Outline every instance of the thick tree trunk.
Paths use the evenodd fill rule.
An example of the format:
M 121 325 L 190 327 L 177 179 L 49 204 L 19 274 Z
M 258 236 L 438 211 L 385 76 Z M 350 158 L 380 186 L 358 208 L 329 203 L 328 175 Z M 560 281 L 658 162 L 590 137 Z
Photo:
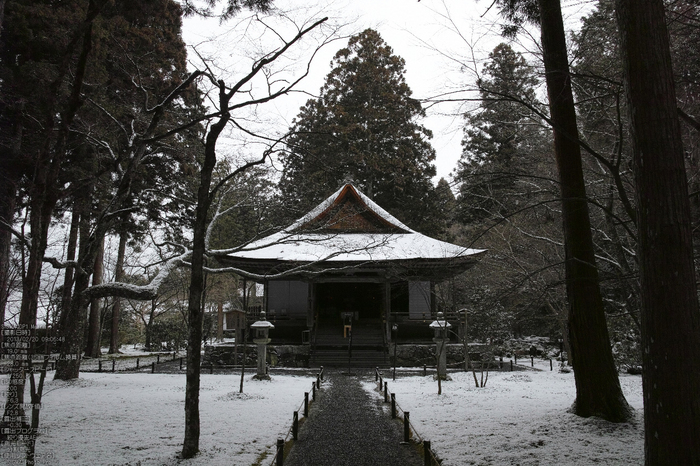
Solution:
M 86 348 L 86 356 L 96 358 L 101 356 L 100 342 L 101 338 L 101 324 L 102 298 L 93 298 L 90 302 L 90 309 L 88 331 L 88 336 Z M 99 285 L 103 282 L 104 236 L 98 240 L 97 251 L 94 263 L 92 278 L 92 286 Z
M 76 270 L 74 292 L 68 309 L 64 311 L 64 315 L 61 323 L 60 334 L 64 339 L 61 345 L 60 356 L 56 363 L 55 379 L 66 380 L 78 378 L 81 356 L 82 356 L 87 304 L 84 297 L 84 292 L 89 286 L 91 272 L 90 268 L 94 263 L 94 257 L 90 260 L 89 244 L 90 234 L 89 200 L 84 197 L 76 201 L 76 207 L 79 211 L 79 263 L 83 266 Z
M 681 465 L 700 464 L 700 320 L 692 246 L 690 210 L 681 134 L 677 114 L 668 35 L 662 0 L 649 0 L 641 3 L 629 0 L 617 0 L 617 14 L 633 136 L 634 167 L 637 192 L 640 278 L 641 276 L 643 381 L 645 420 L 645 457 L 647 465 Z
M 562 192 L 562 208 L 566 261 L 565 267 L 569 308 L 569 339 L 577 392 L 573 408 L 574 413 L 581 416 L 598 416 L 613 422 L 627 421 L 630 417 L 631 411 L 622 393 L 612 355 L 599 284 L 594 252 L 578 136 L 576 117 L 570 79 L 565 37 L 559 0 L 539 0 L 543 54 L 551 117 L 554 125 L 554 145 Z
M 74 270 L 72 267 L 68 267 L 65 272 L 61 305 L 61 313 L 58 325 L 60 330 L 63 324 L 63 321 L 69 310 L 72 296 L 72 292 L 74 281 Z M 75 260 L 76 254 L 78 237 L 80 216 L 79 209 L 74 206 L 71 219 L 71 227 L 69 233 L 69 238 L 67 248 L 66 258 L 69 262 Z
M 119 326 L 121 306 L 121 298 L 116 297 L 112 308 L 111 330 L 109 354 L 115 354 L 119 352 Z M 124 271 L 123 266 L 128 236 L 123 220 L 121 232 L 116 264 L 115 277 L 115 282 L 122 282 L 124 278 Z
M 16 357 L 13 362 L 9 385 L 15 389 L 8 390 L 3 421 L 9 421 L 10 425 L 20 425 L 23 414 L 24 393 L 26 376 L 25 368 L 29 366 L 29 362 L 36 346 L 32 341 L 35 334 L 38 302 L 43 258 L 47 247 L 48 230 L 55 199 L 50 193 L 50 189 L 47 185 L 47 179 L 50 175 L 45 165 L 36 170 L 33 180 L 29 220 L 32 235 L 30 240 L 26 272 L 22 282 L 22 299 L 17 329 L 29 332 L 30 340 L 29 346 L 25 353 Z

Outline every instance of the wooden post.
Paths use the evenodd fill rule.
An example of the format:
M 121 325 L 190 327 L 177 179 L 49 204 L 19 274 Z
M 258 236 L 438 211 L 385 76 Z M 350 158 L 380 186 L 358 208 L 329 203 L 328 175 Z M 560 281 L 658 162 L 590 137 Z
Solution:
M 554 370 L 553 369 L 553 363 L 551 358 L 549 359 L 550 365 L 550 371 Z
M 112 359 L 112 371 L 114 374 L 115 370 L 115 367 L 116 359 Z
M 388 383 L 386 382 L 384 382 L 384 402 L 388 402 Z
M 98 360 L 98 372 L 102 372 L 102 360 Z
M 176 353 L 174 350 L 173 354 L 172 361 L 175 361 L 176 357 Z
M 159 364 L 160 362 L 160 354 L 157 354 L 157 359 L 156 363 Z
M 298 411 L 294 411 L 293 416 L 293 420 L 292 431 L 293 439 L 296 440 L 298 439 L 298 430 L 299 424 L 298 415 Z
M 155 373 L 156 363 L 157 362 L 152 362 L 151 369 L 151 373 Z
M 304 397 L 304 417 L 308 417 L 308 411 L 309 397 L 309 393 L 307 392 L 305 392 Z
M 424 466 L 432 466 L 431 449 L 431 445 L 429 440 L 424 440 L 423 443 L 424 462 Z
M 284 440 L 280 438 L 277 441 L 277 454 L 276 459 L 277 457 L 276 464 L 278 466 L 283 466 L 284 462 Z
M 513 360 L 510 360 L 510 371 L 513 371 Z
M 409 442 L 410 438 L 410 429 L 409 412 L 404 412 L 404 442 Z
M 391 393 L 391 411 L 392 419 L 394 419 L 397 417 L 396 406 L 395 394 L 393 393 Z
M 423 376 L 426 376 L 427 374 L 427 365 L 424 365 L 423 368 Z
M 514 353 L 515 364 L 517 364 L 517 355 L 518 354 Z
M 535 357 L 531 356 L 531 367 L 534 367 L 534 358 Z
M 183 357 L 179 358 L 179 370 L 182 370 L 183 364 L 183 358 L 181 358 Z
M 138 371 L 140 364 L 140 359 L 138 356 L 136 359 L 136 368 Z
M 316 399 L 316 382 L 312 382 L 312 400 L 315 401 Z

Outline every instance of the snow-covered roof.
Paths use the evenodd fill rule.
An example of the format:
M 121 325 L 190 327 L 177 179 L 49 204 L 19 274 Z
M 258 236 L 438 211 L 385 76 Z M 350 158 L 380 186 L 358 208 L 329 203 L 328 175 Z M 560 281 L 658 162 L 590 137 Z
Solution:
M 241 250 L 228 255 L 232 259 L 266 260 L 302 262 L 348 262 L 389 261 L 421 259 L 443 260 L 464 258 L 478 254 L 481 250 L 467 248 L 428 237 L 411 229 L 390 214 L 358 190 L 351 184 L 347 184 L 290 226 L 282 231 L 251 243 Z
M 340 201 L 347 199 L 348 202 L 354 202 L 356 206 L 365 211 L 405 232 L 415 232 L 393 216 L 352 185 L 349 183 L 343 186 L 313 209 L 286 229 L 288 231 L 294 231 L 302 228 L 317 219 L 321 218 L 335 206 Z

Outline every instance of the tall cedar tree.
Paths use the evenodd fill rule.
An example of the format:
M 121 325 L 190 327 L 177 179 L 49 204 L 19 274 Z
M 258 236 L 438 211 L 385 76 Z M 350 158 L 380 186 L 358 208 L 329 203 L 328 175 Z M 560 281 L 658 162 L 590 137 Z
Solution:
M 465 137 L 462 142 L 463 152 L 457 168 L 457 178 L 461 183 L 461 195 L 463 202 L 461 208 L 462 219 L 468 221 L 487 218 L 498 218 L 508 212 L 508 196 L 518 175 L 525 173 L 525 153 L 532 153 L 531 146 L 540 140 L 538 127 L 532 113 L 519 100 L 535 105 L 535 87 L 538 82 L 534 70 L 521 55 L 505 43 L 500 43 L 489 55 L 489 59 L 479 83 L 481 101 L 480 106 L 475 112 L 466 115 Z
M 668 32 L 665 20 L 664 3 L 660 0 L 641 2 L 618 0 L 616 4 L 627 96 L 631 119 L 635 178 L 637 190 L 639 253 L 642 299 L 643 384 L 645 420 L 645 464 L 650 465 L 681 465 L 700 464 L 700 336 L 700 314 L 693 257 L 691 220 L 683 147 L 677 109 Z
M 615 423 L 629 420 L 631 412 L 622 392 L 612 354 L 596 264 L 582 163 L 563 21 L 559 0 L 501 0 L 502 11 L 507 18 L 521 23 L 526 20 L 538 22 L 541 29 L 541 38 L 551 119 L 554 131 L 554 146 L 561 187 L 563 226 L 565 245 L 565 264 L 568 306 L 569 341 L 576 382 L 576 399 L 572 408 L 574 413 L 581 416 L 598 416 Z
M 636 218 L 634 200 L 634 181 L 631 169 L 631 150 L 618 41 L 610 39 L 618 36 L 612 0 L 599 0 L 596 8 L 583 18 L 580 30 L 573 35 L 571 56 L 577 57 L 572 64 L 572 86 L 577 99 L 577 114 L 581 138 L 600 155 L 594 160 L 584 157 L 588 196 L 597 207 L 591 210 L 597 256 L 601 258 L 598 263 L 609 331 L 618 368 L 641 367 L 640 332 L 640 291 L 637 258 L 635 252 L 637 245 Z
M 57 182 L 68 149 L 71 124 L 82 104 L 81 97 L 88 60 L 93 43 L 93 25 L 105 3 L 93 0 L 82 2 L 76 1 L 58 5 L 48 2 L 33 2 L 17 1 L 6 4 L 2 35 L 2 57 L 0 68 L 3 84 L 2 98 L 7 104 L 2 107 L 2 116 L 12 135 L 11 144 L 17 149 L 10 152 L 9 157 L 2 156 L 3 168 L 8 167 L 9 173 L 25 177 L 27 184 L 25 191 L 31 236 L 27 246 L 26 272 L 23 278 L 19 326 L 29 330 L 32 337 L 36 323 L 42 263 L 47 246 L 49 225 L 62 188 Z M 17 395 L 13 400 L 9 393 L 5 411 L 11 413 L 11 423 L 22 414 L 25 373 L 20 359 L 13 361 L 12 384 L 17 386 Z M 34 347 L 31 343 L 25 358 L 30 358 Z M 37 35 L 37 29 L 45 33 Z
M 115 173 L 100 184 L 90 176 L 80 181 L 69 168 L 63 172 L 76 191 L 76 197 L 94 192 L 91 198 L 103 198 L 108 201 L 83 211 L 79 222 L 93 225 L 88 235 L 80 235 L 78 262 L 81 267 L 76 270 L 74 295 L 61 320 L 61 331 L 65 339 L 61 349 L 61 355 L 78 355 L 82 349 L 85 309 L 88 302 L 85 293 L 89 286 L 89 275 L 98 253 L 101 239 L 108 231 L 116 229 L 120 220 L 133 224 L 125 215 L 115 215 L 114 211 L 148 211 L 155 204 L 163 211 L 169 210 L 162 197 L 152 195 L 170 193 L 173 185 L 182 184 L 182 177 L 169 178 L 164 175 L 188 164 L 175 149 L 181 145 L 176 142 L 164 147 L 159 143 L 146 144 L 140 141 L 161 126 L 175 126 L 189 115 L 187 110 L 177 103 L 154 111 L 143 110 L 152 102 L 156 102 L 184 82 L 186 77 L 184 44 L 180 38 L 181 10 L 177 4 L 169 0 L 145 3 L 123 0 L 105 8 L 96 27 L 96 40 L 88 75 L 92 84 L 86 88 L 85 95 L 92 105 L 86 107 L 78 114 L 74 125 L 77 134 L 87 134 L 86 141 L 98 141 L 90 152 L 95 152 L 97 166 L 106 166 Z M 62 379 L 79 377 L 79 359 L 66 358 L 57 364 L 56 377 Z M 98 315 L 92 315 L 90 342 L 97 346 L 100 341 Z M 70 151 L 68 155 L 72 167 L 85 161 L 80 151 Z M 101 123 L 96 129 L 92 128 L 90 120 Z M 111 152 L 103 151 L 106 143 L 111 147 Z M 130 129 L 140 138 L 129 137 Z
M 451 290 L 460 302 L 470 304 L 469 329 L 473 336 L 488 338 L 527 334 L 561 334 L 565 327 L 560 325 L 559 312 L 551 312 L 563 307 L 562 267 L 558 267 L 563 251 L 558 245 L 562 243 L 560 223 L 556 207 L 559 197 L 551 145 L 551 133 L 545 129 L 537 112 L 544 106 L 536 100 L 535 86 L 539 84 L 534 68 L 508 44 L 500 43 L 491 53 L 478 82 L 480 98 L 479 106 L 465 115 L 466 122 L 462 156 L 456 171 L 456 180 L 460 182 L 459 217 L 463 224 L 465 237 L 478 237 L 480 244 L 491 252 L 479 263 L 477 276 L 460 280 Z
M 280 186 L 286 203 L 294 208 L 297 214 L 305 212 L 338 188 L 348 177 L 371 198 L 410 226 L 425 232 L 436 234 L 435 228 L 439 220 L 431 178 L 437 173 L 434 166 L 435 152 L 428 141 L 432 136 L 430 131 L 415 121 L 425 115 L 420 102 L 411 97 L 411 91 L 405 81 L 405 61 L 394 53 L 375 30 L 368 29 L 350 38 L 348 46 L 338 51 L 332 62 L 333 69 L 328 75 L 317 99 L 309 100 L 293 123 L 287 152 L 283 159 L 284 171 Z

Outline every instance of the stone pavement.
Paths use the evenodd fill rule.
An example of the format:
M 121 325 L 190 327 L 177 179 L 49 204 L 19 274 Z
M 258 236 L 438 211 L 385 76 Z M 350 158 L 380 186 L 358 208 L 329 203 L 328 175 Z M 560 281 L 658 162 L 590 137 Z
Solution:
M 317 400 L 311 408 L 309 416 L 300 428 L 298 438 L 284 462 L 285 466 L 355 466 L 374 465 L 421 466 L 423 462 L 414 444 L 402 444 L 403 436 L 402 424 L 383 411 L 380 397 L 371 397 L 362 387 L 360 382 L 374 380 L 369 374 L 361 375 L 346 375 L 340 372 L 326 372 L 326 381 L 317 395 Z

